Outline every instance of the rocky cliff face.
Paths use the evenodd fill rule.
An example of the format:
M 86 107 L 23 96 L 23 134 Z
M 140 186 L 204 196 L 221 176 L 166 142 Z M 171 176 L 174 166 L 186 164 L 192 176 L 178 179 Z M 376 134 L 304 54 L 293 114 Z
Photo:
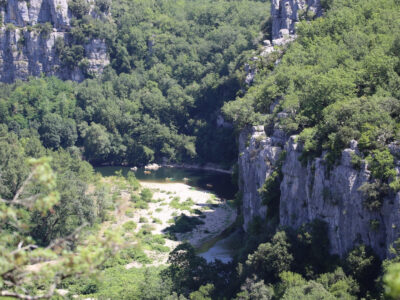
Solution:
M 267 210 L 267 207 L 263 205 L 259 190 L 265 182 L 266 178 L 272 174 L 275 164 L 279 158 L 283 148 L 282 146 L 284 141 L 281 137 L 277 136 L 267 137 L 263 126 L 248 128 L 242 131 L 239 138 L 239 188 L 242 194 L 244 225 L 246 231 L 250 221 L 256 217 L 265 218 Z
M 282 111 L 278 116 L 278 122 L 266 130 L 263 125 L 243 130 L 239 138 L 239 186 L 242 193 L 244 223 L 243 228 L 247 230 L 250 221 L 257 217 L 266 218 L 268 209 L 262 202 L 259 190 L 272 173 L 280 155 L 284 150 L 285 156 L 282 167 L 282 180 L 280 186 L 279 213 L 279 225 L 297 228 L 303 224 L 318 219 L 325 221 L 328 225 L 328 233 L 331 244 L 331 252 L 336 254 L 343 255 L 357 243 L 361 243 L 371 246 L 378 255 L 383 258 L 389 255 L 388 249 L 392 243 L 400 237 L 400 193 L 393 194 L 384 199 L 382 208 L 378 211 L 370 211 L 365 207 L 366 196 L 360 191 L 360 187 L 371 179 L 366 162 L 358 170 L 354 167 L 351 161 L 352 154 L 358 154 L 357 142 L 353 141 L 342 153 L 341 160 L 330 169 L 322 156 L 311 161 L 304 165 L 299 160 L 302 150 L 301 144 L 296 143 L 296 136 L 285 136 L 279 125 L 279 119 L 285 118 L 286 114 Z M 267 41 L 261 55 L 267 55 L 274 51 L 274 46 L 285 44 L 295 38 L 295 24 L 299 19 L 301 15 L 311 13 L 311 17 L 319 16 L 322 12 L 319 0 L 302 1 L 298 0 L 272 0 L 272 43 Z M 400 166 L 400 148 L 397 144 L 390 144 L 389 149 L 397 161 L 395 165 Z M 269 111 L 274 110 L 274 104 Z
M 320 16 L 322 12 L 320 0 L 272 0 L 271 14 L 272 22 L 272 40 L 276 42 L 286 36 L 291 36 L 295 35 L 295 26 L 298 21 L 302 19 L 308 19 Z
M 86 73 L 96 74 L 101 72 L 109 62 L 106 46 L 104 40 L 92 40 L 84 46 L 84 55 L 86 59 L 85 70 L 76 66 L 72 68 L 63 65 L 56 50 L 56 40 L 60 39 L 67 45 L 71 39 L 70 32 L 72 15 L 68 5 L 68 0 L 30 0 L 26 1 L 16 0 L 7 0 L 6 4 L 0 5 L 1 24 L 0 22 L 0 82 L 12 82 L 18 79 L 25 79 L 29 76 L 37 76 L 43 73 L 47 75 L 54 75 L 64 79 L 71 79 L 77 81 L 83 80 Z M 91 1 L 89 15 L 94 18 L 99 17 L 94 11 L 94 5 Z
M 365 197 L 358 189 L 371 178 L 365 161 L 359 170 L 355 169 L 351 162 L 351 154 L 358 152 L 357 144 L 354 140 L 350 148 L 343 151 L 340 162 L 329 170 L 324 158 L 317 158 L 305 165 L 300 162 L 301 146 L 295 142 L 296 137 L 292 136 L 285 139 L 279 130 L 273 131 L 270 137 L 266 135 L 262 126 L 258 126 L 243 131 L 240 137 L 240 155 L 239 159 L 240 185 L 243 196 L 244 229 L 248 229 L 248 224 L 254 217 L 258 216 L 265 219 L 268 208 L 262 204 L 258 190 L 271 174 L 272 167 L 282 151 L 286 152 L 282 168 L 283 179 L 280 186 L 281 195 L 279 213 L 280 225 L 298 228 L 303 224 L 318 219 L 325 221 L 328 225 L 328 232 L 330 239 L 332 253 L 343 255 L 353 247 L 355 243 L 363 243 L 372 247 L 377 254 L 383 257 L 388 256 L 388 248 L 400 235 L 400 192 L 385 199 L 382 210 L 372 212 L 364 206 Z
M 399 213 L 400 205 L 399 198 L 400 194 L 394 195 L 385 199 L 383 208 L 379 211 L 370 211 L 364 206 L 365 198 L 359 188 L 371 178 L 365 161 L 359 170 L 355 169 L 351 162 L 351 155 L 357 151 L 356 141 L 352 141 L 352 147 L 343 151 L 340 163 L 329 170 L 323 158 L 318 158 L 310 162 L 305 167 L 300 163 L 299 158 L 301 151 L 301 147 L 295 143 L 295 137 L 291 137 L 285 147 L 287 155 L 282 168 L 283 178 L 281 185 L 280 220 L 280 224 L 284 226 L 298 227 L 303 223 L 318 219 L 324 220 L 328 225 L 328 232 L 331 243 L 331 249 L 333 253 L 343 254 L 353 247 L 355 243 L 363 243 L 370 246 L 382 257 L 386 256 L 388 247 L 399 235 L 400 217 Z

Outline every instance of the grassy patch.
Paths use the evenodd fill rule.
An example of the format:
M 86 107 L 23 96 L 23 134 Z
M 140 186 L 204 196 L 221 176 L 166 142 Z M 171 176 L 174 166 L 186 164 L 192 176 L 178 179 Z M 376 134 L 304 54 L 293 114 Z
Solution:
M 175 196 L 169 204 L 169 206 L 176 209 L 183 210 L 192 211 L 192 207 L 195 203 L 194 202 L 191 198 L 187 198 L 184 202 L 180 202 L 180 198 Z

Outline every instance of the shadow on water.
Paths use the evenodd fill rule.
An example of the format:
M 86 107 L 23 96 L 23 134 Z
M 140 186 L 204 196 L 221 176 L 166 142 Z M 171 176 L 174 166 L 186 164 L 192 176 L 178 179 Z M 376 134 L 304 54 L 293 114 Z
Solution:
M 233 233 L 231 229 L 230 231 L 226 231 L 220 235 L 212 239 L 205 243 L 196 251 L 199 256 L 204 258 L 208 262 L 212 262 L 218 259 L 224 263 L 229 263 L 239 247 L 238 242 L 242 240 L 243 234 L 241 230 L 237 230 L 233 231 Z
M 222 199 L 226 199 L 230 200 L 233 199 L 238 189 L 237 185 L 232 182 L 231 176 L 232 175 L 213 171 L 209 171 L 192 169 L 174 168 L 169 168 L 163 167 L 154 171 L 150 171 L 150 174 L 146 174 L 144 168 L 139 168 L 135 173 L 136 178 L 142 181 L 157 182 L 163 183 L 170 182 L 176 182 L 185 183 L 193 187 L 213 192 Z M 122 175 L 126 176 L 130 171 L 130 167 L 110 166 L 98 167 L 94 169 L 104 176 L 110 176 L 115 175 L 115 172 L 122 171 Z

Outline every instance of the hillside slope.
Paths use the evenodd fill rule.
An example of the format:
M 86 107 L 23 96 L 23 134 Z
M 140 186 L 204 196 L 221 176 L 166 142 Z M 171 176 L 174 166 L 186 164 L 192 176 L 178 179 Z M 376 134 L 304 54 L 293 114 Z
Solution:
M 279 225 L 298 228 L 303 224 L 318 219 L 327 222 L 332 252 L 343 255 L 359 244 L 370 245 L 379 256 L 387 257 L 390 245 L 399 237 L 400 220 L 399 216 L 400 196 L 398 192 L 399 154 L 399 109 L 400 63 L 399 56 L 400 26 L 399 4 L 395 1 L 338 1 L 324 2 L 324 6 L 331 5 L 325 16 L 310 22 L 314 17 L 306 18 L 298 26 L 296 41 L 283 47 L 275 47 L 276 51 L 266 58 L 260 59 L 255 83 L 244 97 L 225 105 L 224 110 L 228 116 L 244 129 L 240 137 L 239 162 L 240 184 L 243 195 L 244 229 L 257 216 Z M 276 67 L 271 67 L 269 61 L 272 57 L 280 57 L 281 61 Z M 251 129 L 253 124 L 265 124 Z

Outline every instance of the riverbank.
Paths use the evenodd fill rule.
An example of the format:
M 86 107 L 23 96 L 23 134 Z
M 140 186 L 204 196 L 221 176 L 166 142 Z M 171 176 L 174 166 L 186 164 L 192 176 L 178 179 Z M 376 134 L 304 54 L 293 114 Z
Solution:
M 197 164 L 177 163 L 164 163 L 160 164 L 152 163 L 143 167 L 144 169 L 149 170 L 157 170 L 162 167 L 169 168 L 186 169 L 195 170 L 210 171 L 215 172 L 232 175 L 234 170 L 230 169 L 226 169 L 216 164 L 208 163 L 204 165 Z M 95 168 L 102 167 L 124 167 L 129 168 L 133 171 L 136 171 L 141 168 L 134 166 L 129 166 L 126 164 L 120 164 L 104 163 L 99 165 L 94 165 Z
M 122 228 L 129 247 L 142 246 L 145 254 L 151 262 L 145 264 L 149 266 L 158 266 L 167 264 L 169 253 L 178 245 L 183 242 L 188 242 L 196 248 L 201 248 L 204 244 L 217 238 L 235 222 L 237 215 L 236 211 L 227 201 L 220 198 L 213 193 L 181 182 L 162 182 L 140 181 L 140 189 L 133 192 L 123 177 L 110 176 L 103 179 L 105 184 L 110 186 L 113 194 L 116 195 L 116 206 L 111 221 L 105 222 L 99 233 L 100 237 L 106 228 L 117 231 Z M 133 260 L 126 263 L 125 268 L 139 268 L 145 265 L 141 261 Z M 146 248 L 146 243 L 151 240 L 163 242 L 159 245 L 150 245 Z M 151 196 L 143 204 L 143 194 L 151 192 Z
M 172 168 L 192 169 L 196 170 L 200 170 L 217 172 L 221 173 L 233 175 L 233 171 L 224 169 L 217 165 L 209 163 L 205 165 L 188 164 L 182 163 L 184 164 L 164 164 L 160 165 L 163 167 Z
M 162 224 L 158 224 L 156 231 L 160 233 L 165 231 L 168 224 L 175 216 L 183 213 L 190 217 L 197 217 L 201 211 L 200 218 L 203 223 L 196 226 L 192 231 L 184 233 L 175 233 L 177 239 L 182 242 L 187 241 L 196 248 L 201 246 L 206 242 L 220 235 L 224 230 L 232 225 L 236 219 L 236 210 L 230 206 L 227 202 L 220 199 L 210 192 L 196 189 L 183 183 L 164 183 L 140 182 L 142 187 L 150 189 L 154 192 L 153 198 L 162 203 L 149 208 L 148 212 L 141 212 L 145 214 L 150 212 L 151 216 L 162 221 Z M 192 204 L 185 209 L 178 208 L 174 208 L 173 200 L 176 204 L 177 196 L 181 203 L 190 200 Z M 139 214 L 137 218 L 145 215 Z M 165 209 L 160 210 L 164 205 Z

